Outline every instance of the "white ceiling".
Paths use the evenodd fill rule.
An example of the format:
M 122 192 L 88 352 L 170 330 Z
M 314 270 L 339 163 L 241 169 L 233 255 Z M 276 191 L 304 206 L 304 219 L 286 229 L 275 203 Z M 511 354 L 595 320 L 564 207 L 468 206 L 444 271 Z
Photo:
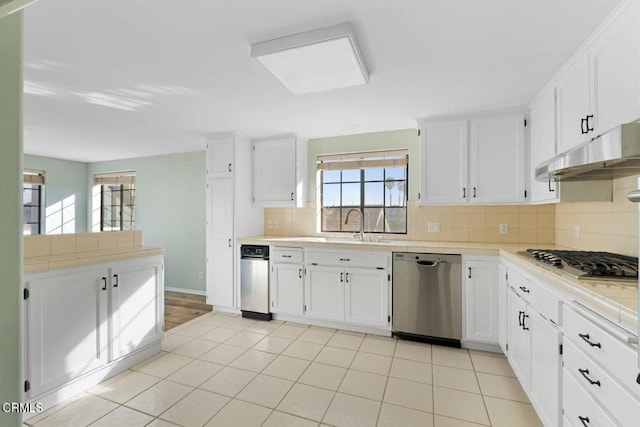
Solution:
M 201 150 L 206 134 L 236 130 L 255 138 L 295 132 L 311 138 L 416 127 L 414 118 L 524 106 L 621 0 L 180 0 L 42 0 L 25 9 L 24 62 L 25 153 L 84 161 L 93 161 Z M 249 54 L 251 43 L 336 24 L 351 21 L 371 77 L 371 84 L 323 93 L 294 96 Z

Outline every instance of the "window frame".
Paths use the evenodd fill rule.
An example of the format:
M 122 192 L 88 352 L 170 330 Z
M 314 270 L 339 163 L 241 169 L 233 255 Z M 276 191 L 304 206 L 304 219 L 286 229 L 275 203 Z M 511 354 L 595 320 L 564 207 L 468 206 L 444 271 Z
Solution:
M 404 183 L 405 190 L 404 205 L 400 206 L 387 205 L 386 200 L 388 195 L 386 169 L 397 166 L 360 167 L 359 181 L 347 181 L 343 180 L 343 170 L 356 170 L 352 168 L 318 168 L 319 187 L 320 221 L 320 232 L 327 233 L 353 233 L 354 229 L 344 230 L 343 214 L 350 209 L 358 209 L 364 217 L 366 209 L 382 209 L 385 227 L 384 231 L 372 231 L 364 228 L 363 233 L 384 234 L 402 234 L 406 235 L 408 232 L 408 211 L 409 173 L 408 150 L 405 150 L 406 164 L 403 165 L 404 169 L 404 179 L 393 179 L 388 181 Z M 386 227 L 387 209 L 404 209 L 404 231 L 387 231 Z M 367 183 L 381 183 L 383 187 L 382 200 L 382 205 L 367 205 L 365 202 L 365 187 Z M 358 183 L 360 186 L 359 205 L 342 205 L 343 184 Z M 338 206 L 326 207 L 323 204 L 324 198 L 325 184 L 340 184 L 340 203 Z M 325 224 L 324 217 L 326 208 L 338 209 L 340 219 L 339 230 L 325 228 Z M 373 152 L 369 153 L 363 152 L 344 155 L 345 158 L 359 157 L 362 163 L 367 157 L 372 158 L 380 157 L 385 152 Z M 366 169 L 382 169 L 383 175 L 381 180 L 365 180 Z M 324 174 L 325 170 L 340 171 L 340 181 L 324 182 Z M 393 155 L 398 153 L 389 151 L 389 155 Z M 318 160 L 318 165 L 322 161 Z M 334 156 L 326 156 L 330 158 Z M 364 224 L 366 227 L 366 220 Z

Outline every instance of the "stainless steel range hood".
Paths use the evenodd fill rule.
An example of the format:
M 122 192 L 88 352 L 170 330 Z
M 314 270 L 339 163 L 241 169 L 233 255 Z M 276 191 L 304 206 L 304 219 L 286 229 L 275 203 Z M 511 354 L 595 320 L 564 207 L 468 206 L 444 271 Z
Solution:
M 535 171 L 536 180 L 545 182 L 550 181 L 580 181 L 613 179 L 632 175 L 640 174 L 640 123 L 629 123 L 616 128 L 568 151 L 559 155 L 537 167 Z

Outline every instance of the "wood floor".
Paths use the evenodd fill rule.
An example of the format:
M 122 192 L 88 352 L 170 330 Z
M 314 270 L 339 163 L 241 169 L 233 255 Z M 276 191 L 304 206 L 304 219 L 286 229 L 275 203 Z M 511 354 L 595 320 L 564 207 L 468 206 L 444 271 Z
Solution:
M 208 312 L 212 311 L 212 306 L 207 304 L 205 296 L 183 293 L 169 291 L 165 291 L 165 303 L 164 310 L 165 332 L 179 325 L 187 322 Z

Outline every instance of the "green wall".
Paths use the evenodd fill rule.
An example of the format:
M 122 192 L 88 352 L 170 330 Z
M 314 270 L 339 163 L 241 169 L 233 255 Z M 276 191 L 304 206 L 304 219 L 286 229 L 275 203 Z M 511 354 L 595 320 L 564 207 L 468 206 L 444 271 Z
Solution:
M 88 232 L 87 223 L 87 197 L 88 193 L 87 178 L 88 167 L 87 163 L 30 155 L 24 155 L 24 168 L 45 170 L 45 210 L 46 214 L 45 223 L 46 234 L 74 233 Z
M 21 309 L 20 295 L 22 268 L 22 229 L 21 225 L 22 197 L 22 13 L 18 12 L 0 19 L 0 200 L 0 261 L 0 355 L 0 403 L 20 401 L 20 319 Z M 0 410 L 0 425 L 4 426 L 19 425 L 17 414 L 6 414 Z
M 312 139 L 308 140 L 308 200 L 314 203 L 316 199 L 316 159 L 318 155 L 325 154 L 350 153 L 356 152 L 393 149 L 409 149 L 409 191 L 408 195 L 410 200 L 417 200 L 419 185 L 419 166 L 420 162 L 419 141 L 416 129 L 401 130 L 344 136 Z
M 143 231 L 143 244 L 149 246 L 160 246 L 165 248 L 165 287 L 182 289 L 204 293 L 206 289 L 204 276 L 206 264 L 205 243 L 205 206 L 206 189 L 205 178 L 205 151 L 197 152 L 92 163 L 88 165 L 87 185 L 91 190 L 93 174 L 100 173 L 132 170 L 136 170 L 136 228 Z

